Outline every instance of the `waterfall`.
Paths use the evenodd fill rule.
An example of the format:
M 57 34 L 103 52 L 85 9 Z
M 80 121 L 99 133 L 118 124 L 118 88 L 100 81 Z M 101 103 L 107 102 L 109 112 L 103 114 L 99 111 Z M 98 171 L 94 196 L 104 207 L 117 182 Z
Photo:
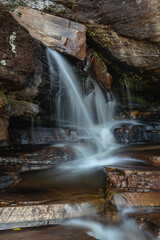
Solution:
M 61 122 L 62 126 L 66 126 L 66 125 L 87 130 L 89 136 L 86 142 L 80 142 L 77 144 L 73 145 L 76 155 L 75 159 L 63 163 L 56 171 L 59 171 L 60 175 L 67 179 L 75 178 L 81 175 L 102 167 L 105 166 L 122 166 L 130 162 L 140 161 L 136 159 L 122 158 L 114 156 L 113 152 L 120 147 L 114 140 L 112 130 L 118 122 L 113 120 L 116 104 L 115 98 L 112 93 L 104 93 L 99 86 L 98 83 L 89 77 L 87 82 L 91 81 L 94 87 L 94 89 L 87 95 L 84 94 L 75 74 L 67 61 L 57 52 L 47 48 L 47 53 L 50 70 L 50 78 L 52 86 L 57 86 L 58 90 L 57 94 L 53 98 L 55 109 L 55 118 Z M 134 221 L 128 220 L 123 221 L 118 227 L 112 226 L 108 226 L 106 227 L 98 222 L 79 220 L 72 220 L 66 224 L 81 227 L 90 230 L 89 235 L 101 240 L 113 240 L 120 239 L 125 240 L 132 239 L 145 240 L 150 238 L 145 238 Z M 130 109 L 132 108 L 131 99 L 127 81 L 125 80 Z
M 64 171 L 63 175 L 72 171 L 72 176 L 86 171 L 108 165 L 117 165 L 132 161 L 137 161 L 137 160 L 125 158 L 126 159 L 112 156 L 113 151 L 119 147 L 115 142 L 112 132 L 112 128 L 118 123 L 112 119 L 115 110 L 116 104 L 113 94 L 109 93 L 103 93 L 97 82 L 96 82 L 91 79 L 87 79 L 93 82 L 94 87 L 93 91 L 87 95 L 83 95 L 81 87 L 71 67 L 62 55 L 53 50 L 47 48 L 47 54 L 50 70 L 50 79 L 53 86 L 58 86 L 58 93 L 53 97 L 55 108 L 55 116 L 58 121 L 60 121 L 63 126 L 68 125 L 73 127 L 82 128 L 88 132 L 89 138 L 87 144 L 80 143 L 77 145 L 73 146 L 77 157 L 74 161 L 67 162 L 60 166 Z
M 56 117 L 59 120 L 64 124 L 67 122 L 74 126 L 89 127 L 93 127 L 95 123 L 100 124 L 104 124 L 107 120 L 111 120 L 114 112 L 115 106 L 116 105 L 115 100 L 112 95 L 108 92 L 105 97 L 97 83 L 92 80 L 94 86 L 94 90 L 87 96 L 83 96 L 82 90 L 80 85 L 71 67 L 65 59 L 57 52 L 47 48 L 47 52 L 48 60 L 50 68 L 50 78 L 53 85 L 58 84 L 59 91 L 56 95 L 54 101 L 55 101 Z M 108 102 L 107 104 L 105 98 L 106 98 Z M 58 78 L 58 83 L 56 82 Z

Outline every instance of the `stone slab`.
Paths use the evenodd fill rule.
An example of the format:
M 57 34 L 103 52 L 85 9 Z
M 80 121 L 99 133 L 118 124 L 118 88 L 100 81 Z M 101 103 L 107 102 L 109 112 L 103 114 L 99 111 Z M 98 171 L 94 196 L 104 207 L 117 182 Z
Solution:
M 4 230 L 16 228 L 33 227 L 43 226 L 50 225 L 56 225 L 61 223 L 68 219 L 78 217 L 86 216 L 95 213 L 95 207 L 96 203 L 82 202 L 84 203 L 77 203 L 67 204 L 69 203 L 59 204 L 54 203 L 46 204 L 30 205 L 22 206 L 8 206 L 0 207 L 0 230 Z
M 138 207 L 160 207 L 160 192 L 156 192 L 142 193 L 126 193 L 128 192 L 124 193 L 115 194 L 112 199 L 113 204 L 125 206 L 128 205 Z
M 84 61 L 86 54 L 86 28 L 84 25 L 73 22 L 67 19 L 65 19 L 55 16 L 27 7 L 19 7 L 14 11 L 13 15 L 18 22 L 28 30 L 31 36 L 39 40 L 49 47 L 56 50 L 60 51 L 76 57 Z
M 125 170 L 116 168 L 105 168 L 105 171 L 107 179 L 107 188 L 111 188 L 113 190 L 120 192 L 127 192 L 125 191 L 132 192 L 145 192 L 160 191 L 160 171 L 159 167 L 151 167 L 153 166 L 147 167 L 143 166 L 138 168 L 138 170 L 133 169 L 129 169 Z

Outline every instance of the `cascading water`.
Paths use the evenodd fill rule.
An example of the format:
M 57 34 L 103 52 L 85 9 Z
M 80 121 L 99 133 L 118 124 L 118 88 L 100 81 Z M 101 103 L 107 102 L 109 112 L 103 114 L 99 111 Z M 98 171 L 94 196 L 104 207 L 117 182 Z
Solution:
M 51 84 L 58 86 L 59 90 L 54 99 L 55 110 L 55 116 L 58 121 L 60 121 L 62 126 L 67 126 L 83 129 L 88 133 L 88 143 L 84 142 L 74 146 L 74 149 L 76 153 L 76 159 L 63 163 L 63 165 L 59 167 L 59 171 L 63 171 L 63 177 L 67 176 L 76 177 L 85 172 L 105 166 L 123 165 L 125 163 L 139 161 L 135 159 L 121 158 L 113 155 L 113 152 L 120 146 L 115 143 L 112 132 L 112 128 L 118 123 L 112 119 L 115 110 L 116 102 L 114 98 L 110 93 L 104 94 L 97 83 L 90 79 L 93 82 L 94 90 L 86 96 L 82 92 L 80 85 L 77 80 L 77 79 L 70 66 L 62 56 L 57 52 L 47 48 L 47 53 L 50 71 Z M 111 227 L 104 227 L 95 222 L 85 222 L 82 220 L 74 220 L 68 224 L 79 226 L 84 226 L 88 228 L 92 231 L 91 235 L 100 240 L 113 239 L 124 239 L 122 240 L 135 239 L 142 240 L 147 238 L 142 236 L 141 232 L 137 230 L 137 226 L 131 222 L 125 222 L 120 225 L 119 228 Z M 132 234 L 130 238 L 129 237 L 131 233 L 132 228 Z
M 81 128 L 88 132 L 92 145 L 80 144 L 74 147 L 78 157 L 75 161 L 68 162 L 61 167 L 66 170 L 72 170 L 72 174 L 74 173 L 90 170 L 93 168 L 100 167 L 107 165 L 121 164 L 125 162 L 131 161 L 131 159 L 122 159 L 112 156 L 111 154 L 118 146 L 115 142 L 112 132 L 112 128 L 117 124 L 113 119 L 113 115 L 115 110 L 116 105 L 116 101 L 111 93 L 104 94 L 96 82 L 90 79 L 93 83 L 94 89 L 89 95 L 83 96 L 81 87 L 71 67 L 63 57 L 57 52 L 47 48 L 47 52 L 48 60 L 50 68 L 50 77 L 52 85 L 58 85 L 59 90 L 57 94 L 54 99 L 56 112 L 56 119 L 60 121 L 63 126 L 67 124 L 72 127 Z

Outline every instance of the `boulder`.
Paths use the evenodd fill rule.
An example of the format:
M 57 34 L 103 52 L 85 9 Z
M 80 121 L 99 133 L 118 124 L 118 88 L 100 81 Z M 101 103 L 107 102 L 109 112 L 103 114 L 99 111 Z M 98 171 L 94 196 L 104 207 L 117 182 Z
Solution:
M 46 45 L 61 52 L 63 52 L 76 57 L 84 61 L 86 54 L 86 28 L 84 25 L 65 19 L 54 16 L 49 14 L 43 13 L 37 10 L 27 7 L 19 7 L 14 11 L 13 15 L 15 19 L 19 21 L 19 23 L 29 30 L 30 34 L 35 38 L 41 41 Z

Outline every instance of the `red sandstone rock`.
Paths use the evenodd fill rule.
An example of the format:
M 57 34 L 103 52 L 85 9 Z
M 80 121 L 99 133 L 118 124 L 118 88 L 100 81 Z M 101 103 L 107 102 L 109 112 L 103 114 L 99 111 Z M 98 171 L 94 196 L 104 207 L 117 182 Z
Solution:
M 106 65 L 100 56 L 93 51 L 91 49 L 88 53 L 88 57 L 89 65 L 89 72 L 92 78 L 99 82 L 102 86 L 104 88 L 110 91 L 112 83 L 112 77 L 108 72 L 107 66 Z
M 28 7 L 20 7 L 15 10 L 13 14 L 16 19 L 23 26 L 28 29 L 31 35 L 35 38 L 41 41 L 46 45 L 61 52 L 68 53 L 66 54 L 72 55 L 84 61 L 86 54 L 86 28 L 84 25 L 80 24 L 58 17 L 38 11 Z

